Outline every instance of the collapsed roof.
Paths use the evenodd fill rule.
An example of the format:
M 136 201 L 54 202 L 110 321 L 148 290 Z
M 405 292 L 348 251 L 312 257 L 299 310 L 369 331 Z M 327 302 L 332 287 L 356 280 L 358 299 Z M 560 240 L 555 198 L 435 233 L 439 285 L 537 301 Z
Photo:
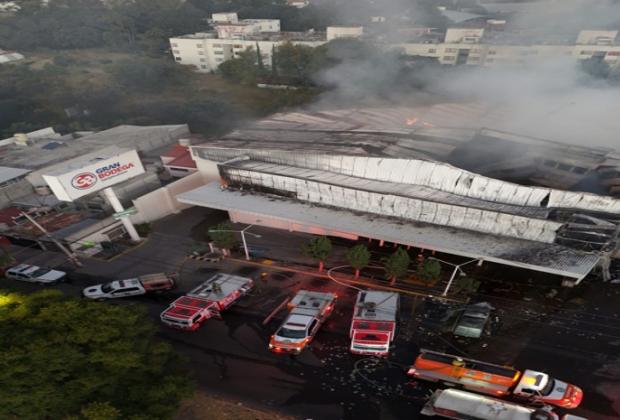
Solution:
M 180 202 L 285 219 L 291 224 L 302 223 L 320 226 L 336 235 L 343 232 L 528 268 L 581 279 L 603 258 L 616 250 L 620 215 L 620 201 L 612 197 L 583 192 L 561 190 L 539 185 L 529 186 L 496 179 L 442 162 L 449 161 L 455 151 L 481 139 L 522 144 L 556 153 L 561 148 L 558 143 L 496 131 L 415 126 L 420 122 L 405 108 L 279 114 L 205 144 L 193 147 L 195 157 L 217 163 L 219 173 L 229 190 L 215 192 L 213 186 L 179 195 Z M 591 167 L 612 156 L 610 150 L 564 147 L 566 161 L 589 161 Z

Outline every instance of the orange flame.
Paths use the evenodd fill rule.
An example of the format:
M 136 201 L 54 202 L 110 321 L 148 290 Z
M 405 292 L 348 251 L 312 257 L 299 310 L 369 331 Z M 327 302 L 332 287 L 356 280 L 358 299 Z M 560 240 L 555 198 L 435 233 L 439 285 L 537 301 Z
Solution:
M 407 118 L 405 123 L 406 123 L 407 126 L 411 126 L 415 124 L 415 123 L 419 120 L 415 117 L 411 118 Z

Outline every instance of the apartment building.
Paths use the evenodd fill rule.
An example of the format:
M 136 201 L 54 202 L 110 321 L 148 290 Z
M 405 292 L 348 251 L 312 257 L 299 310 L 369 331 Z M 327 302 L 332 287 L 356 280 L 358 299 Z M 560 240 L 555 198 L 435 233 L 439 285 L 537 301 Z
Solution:
M 327 27 L 326 32 L 326 37 L 328 42 L 335 39 L 346 38 L 359 38 L 363 36 L 363 26 L 333 26 L 331 27 Z
M 586 30 L 580 32 L 577 40 L 573 43 L 554 41 L 537 41 L 516 37 L 508 33 L 486 33 L 485 29 L 471 28 L 450 28 L 446 32 L 443 42 L 412 42 L 396 44 L 406 55 L 430 57 L 437 58 L 440 63 L 448 65 L 480 65 L 489 66 L 505 64 L 525 64 L 534 59 L 560 57 L 572 57 L 579 60 L 590 59 L 600 59 L 612 66 L 620 66 L 620 43 L 617 39 L 618 31 L 608 31 Z
M 211 24 L 214 30 L 170 38 L 171 49 L 175 60 L 178 64 L 194 66 L 198 72 L 208 72 L 215 71 L 221 63 L 236 57 L 242 52 L 249 48 L 254 50 L 259 49 L 264 64 L 270 67 L 274 48 L 289 42 L 296 45 L 303 45 L 314 47 L 324 44 L 326 40 L 325 33 L 312 31 L 304 32 L 282 32 L 280 26 L 280 21 L 276 19 L 249 19 L 239 20 L 236 13 L 218 13 L 212 15 Z

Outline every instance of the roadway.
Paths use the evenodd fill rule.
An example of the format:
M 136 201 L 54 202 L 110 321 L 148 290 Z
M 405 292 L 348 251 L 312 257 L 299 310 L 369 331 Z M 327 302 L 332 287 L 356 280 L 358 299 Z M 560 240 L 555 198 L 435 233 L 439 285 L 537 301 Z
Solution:
M 229 260 L 214 264 L 184 259 L 185 254 L 194 241 L 187 232 L 203 216 L 184 213 L 157 225 L 148 242 L 111 262 L 88 260 L 85 268 L 71 274 L 72 283 L 56 286 L 69 295 L 78 296 L 83 288 L 103 280 L 125 278 L 138 274 L 162 271 L 181 271 L 180 286 L 171 293 L 115 301 L 114 304 L 145 305 L 149 315 L 160 326 L 159 335 L 187 359 L 189 368 L 198 386 L 208 392 L 257 406 L 267 406 L 299 418 L 312 419 L 415 419 L 424 401 L 433 389 L 426 383 L 407 385 L 405 371 L 421 348 L 429 348 L 454 354 L 462 354 L 490 362 L 511 364 L 517 367 L 541 370 L 584 388 L 585 396 L 582 407 L 573 411 L 594 420 L 619 419 L 620 413 L 620 329 L 616 304 L 620 293 L 620 287 L 594 284 L 580 291 L 580 296 L 565 303 L 561 300 L 540 298 L 532 300 L 494 288 L 485 289 L 476 299 L 490 301 L 498 310 L 503 326 L 492 335 L 476 340 L 457 339 L 429 323 L 431 308 L 420 299 L 402 298 L 401 323 L 393 355 L 386 361 L 352 356 L 348 351 L 348 330 L 356 291 L 312 275 L 262 268 Z M 223 321 L 211 320 L 194 333 L 169 329 L 159 322 L 159 315 L 171 301 L 218 270 L 258 278 L 261 270 L 269 273 L 265 280 L 256 280 L 256 290 L 225 313 Z M 266 325 L 262 325 L 265 318 L 283 299 L 301 288 L 336 291 L 340 297 L 335 311 L 308 350 L 296 357 L 271 354 L 267 348 L 268 339 L 284 317 L 282 312 Z M 63 263 L 62 256 L 28 249 L 15 249 L 14 253 L 20 261 L 55 266 Z M 25 291 L 39 290 L 40 286 L 1 279 L 0 286 Z

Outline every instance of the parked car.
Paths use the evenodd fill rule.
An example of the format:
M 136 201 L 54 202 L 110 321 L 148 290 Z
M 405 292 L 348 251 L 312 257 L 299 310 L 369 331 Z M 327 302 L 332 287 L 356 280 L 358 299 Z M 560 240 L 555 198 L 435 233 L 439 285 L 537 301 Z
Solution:
M 471 338 L 480 338 L 483 333 L 490 316 L 494 309 L 488 302 L 482 302 L 476 304 L 470 305 L 465 308 L 457 319 L 453 330 L 453 334 L 459 336 Z
M 177 275 L 168 273 L 158 273 L 156 274 L 144 275 L 129 279 L 114 281 L 108 283 L 100 284 L 88 287 L 82 291 L 82 295 L 87 298 L 98 300 L 102 300 L 123 297 L 141 295 L 154 292 L 169 290 L 175 286 Z
M 21 264 L 10 268 L 5 271 L 5 276 L 8 278 L 40 284 L 56 284 L 65 279 L 66 273 L 62 271 L 45 268 L 33 265 Z

